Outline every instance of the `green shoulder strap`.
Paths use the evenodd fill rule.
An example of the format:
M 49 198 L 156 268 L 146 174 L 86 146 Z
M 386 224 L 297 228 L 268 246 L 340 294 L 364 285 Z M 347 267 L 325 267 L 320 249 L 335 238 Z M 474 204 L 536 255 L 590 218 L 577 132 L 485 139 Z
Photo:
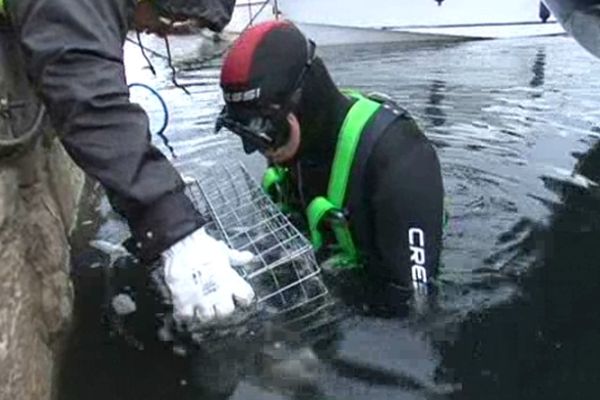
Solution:
M 6 14 L 5 7 L 5 0 L 0 0 L 0 16 L 4 16 Z
M 327 197 L 317 197 L 308 205 L 307 214 L 312 243 L 317 251 L 322 245 L 323 238 L 319 228 L 322 219 L 331 212 L 342 212 L 353 162 L 361 135 L 366 125 L 371 118 L 379 109 L 381 104 L 351 91 L 350 95 L 357 98 L 356 103 L 350 109 L 342 126 L 338 140 L 330 178 Z M 346 264 L 355 264 L 358 259 L 358 252 L 353 242 L 350 232 L 346 223 L 340 223 L 333 226 L 334 233 L 343 253 Z

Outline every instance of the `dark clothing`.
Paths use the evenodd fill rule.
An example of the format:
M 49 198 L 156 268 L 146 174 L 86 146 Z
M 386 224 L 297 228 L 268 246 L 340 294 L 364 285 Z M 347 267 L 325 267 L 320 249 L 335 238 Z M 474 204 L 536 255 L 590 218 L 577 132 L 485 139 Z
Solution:
M 414 278 L 415 268 L 421 265 L 426 269 L 428 279 L 434 277 L 437 270 L 442 246 L 443 206 L 444 192 L 439 161 L 433 147 L 412 119 L 399 119 L 387 129 L 376 145 L 368 162 L 365 174 L 365 189 L 363 193 L 362 206 L 356 209 L 358 220 L 363 212 L 362 219 L 368 226 L 351 226 L 365 251 L 369 273 L 379 280 L 403 287 L 410 286 Z M 418 248 L 424 248 L 423 263 L 419 261 Z M 411 229 L 420 229 L 423 233 L 423 238 L 418 234 L 411 234 Z
M 439 161 L 433 147 L 407 112 L 393 120 L 380 134 L 363 164 L 363 171 L 359 174 L 355 167 L 362 148 L 366 145 L 364 132 L 359 143 L 347 192 L 347 211 L 351 233 L 360 252 L 371 284 L 384 298 L 385 303 L 396 303 L 400 297 L 406 299 L 413 289 L 425 288 L 437 271 L 442 244 L 443 210 L 444 193 Z M 308 204 L 315 197 L 327 193 L 333 154 L 325 159 L 305 154 L 296 168 L 292 168 L 292 186 L 301 185 L 302 196 L 297 195 L 297 202 Z M 376 114 L 364 129 L 366 133 L 374 122 Z M 420 268 L 425 268 L 427 278 L 422 277 Z M 382 108 L 379 113 L 393 112 Z M 356 191 L 356 185 L 360 185 L 360 190 Z
M 60 135 L 67 152 L 81 168 L 104 186 L 115 209 L 127 219 L 142 259 L 150 261 L 175 242 L 202 225 L 203 221 L 183 192 L 184 186 L 178 173 L 160 151 L 151 145 L 147 114 L 137 105 L 130 103 L 123 62 L 123 45 L 135 3 L 129 0 L 8 0 L 7 8 L 11 23 L 17 32 L 25 59 L 28 77 L 46 105 L 53 126 Z

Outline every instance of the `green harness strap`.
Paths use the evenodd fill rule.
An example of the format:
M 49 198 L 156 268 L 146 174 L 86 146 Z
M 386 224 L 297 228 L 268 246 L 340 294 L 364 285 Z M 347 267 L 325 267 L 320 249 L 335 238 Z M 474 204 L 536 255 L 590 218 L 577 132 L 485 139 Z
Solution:
M 312 243 L 316 251 L 323 246 L 322 220 L 327 216 L 339 216 L 332 219 L 332 228 L 338 245 L 341 251 L 336 264 L 341 267 L 352 267 L 358 265 L 359 254 L 355 246 L 347 223 L 343 215 L 344 201 L 354 159 L 361 135 L 370 119 L 379 109 L 381 104 L 367 98 L 356 92 L 346 92 L 346 94 L 358 99 L 349 111 L 340 130 L 329 183 L 327 197 L 321 196 L 315 198 L 309 205 L 306 211 Z M 276 197 L 281 193 L 281 185 L 285 183 L 289 176 L 288 168 L 276 167 L 270 167 L 265 172 L 262 182 L 262 187 L 265 192 L 275 199 L 276 203 L 281 203 L 281 199 Z M 279 204 L 282 208 L 286 204 Z
M 288 176 L 288 171 L 286 168 L 274 166 L 274 167 L 268 167 L 263 176 L 262 185 L 263 190 L 268 194 L 271 194 L 274 189 L 279 185 L 286 181 Z
M 282 167 L 275 166 L 267 168 L 263 176 L 262 183 L 262 189 L 279 207 L 284 214 L 286 214 L 291 211 L 289 204 L 286 203 L 285 193 L 286 189 L 285 185 L 289 176 L 289 169 Z
M 346 95 L 356 98 L 357 102 L 352 106 L 345 119 L 339 135 L 328 190 L 327 197 L 321 196 L 314 199 L 309 205 L 306 211 L 312 243 L 315 249 L 319 250 L 323 244 L 322 222 L 323 218 L 333 216 L 330 220 L 340 252 L 336 257 L 336 268 L 350 268 L 360 266 L 359 253 L 355 246 L 346 220 L 343 215 L 344 202 L 353 163 L 360 138 L 367 124 L 372 117 L 381 108 L 381 103 L 367 98 L 357 92 L 345 91 Z M 281 196 L 282 190 L 281 185 L 285 183 L 289 176 L 289 169 L 280 167 L 269 167 L 265 173 L 262 184 L 264 191 L 272 197 L 276 195 L 280 196 L 276 201 L 280 206 L 285 207 Z M 448 224 L 448 207 L 446 203 L 444 208 L 443 225 L 445 229 Z
M 348 113 L 342 126 L 337 143 L 328 190 L 327 197 L 321 196 L 314 199 L 307 208 L 307 215 L 312 243 L 317 251 L 323 244 L 323 235 L 321 231 L 321 222 L 326 215 L 341 215 L 341 219 L 335 219 L 332 228 L 341 251 L 340 264 L 344 266 L 354 266 L 358 263 L 359 255 L 351 235 L 348 225 L 343 217 L 344 204 L 353 162 L 361 135 L 370 119 L 380 108 L 381 104 L 356 93 L 349 94 L 358 99 Z
M 5 0 L 0 0 L 0 16 L 2 16 L 6 14 L 5 7 Z

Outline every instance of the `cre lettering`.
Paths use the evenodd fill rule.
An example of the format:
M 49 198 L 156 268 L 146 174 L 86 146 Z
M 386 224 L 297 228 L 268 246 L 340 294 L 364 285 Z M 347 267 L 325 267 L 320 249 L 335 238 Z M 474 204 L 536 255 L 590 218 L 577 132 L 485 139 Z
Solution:
M 408 234 L 409 238 L 410 260 L 412 265 L 411 270 L 412 279 L 415 285 L 423 284 L 428 282 L 427 271 L 425 267 L 426 258 L 425 249 L 425 235 L 422 229 L 416 228 L 410 228 Z

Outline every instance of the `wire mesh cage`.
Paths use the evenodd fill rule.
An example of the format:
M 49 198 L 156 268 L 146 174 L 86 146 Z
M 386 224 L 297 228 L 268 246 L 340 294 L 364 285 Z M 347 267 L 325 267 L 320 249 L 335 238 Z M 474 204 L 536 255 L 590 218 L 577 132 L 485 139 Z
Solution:
M 231 162 L 211 168 L 198 179 L 188 183 L 188 194 L 198 209 L 212 220 L 215 232 L 210 232 L 226 241 L 231 248 L 250 251 L 256 256 L 253 262 L 238 268 L 238 272 L 251 284 L 257 296 L 258 312 L 263 316 L 296 332 L 304 333 L 318 330 L 335 322 L 337 318 L 336 303 L 322 280 L 320 269 L 310 242 L 287 218 L 268 196 L 240 162 Z

